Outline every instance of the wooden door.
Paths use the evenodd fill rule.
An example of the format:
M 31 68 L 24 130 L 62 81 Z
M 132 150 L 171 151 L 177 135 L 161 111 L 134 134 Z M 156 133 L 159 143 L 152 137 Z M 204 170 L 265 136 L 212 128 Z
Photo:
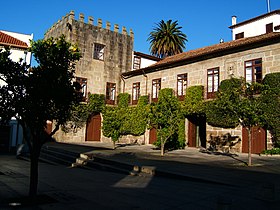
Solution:
M 100 141 L 101 137 L 101 118 L 100 114 L 95 114 L 90 117 L 87 123 L 86 130 L 86 141 Z
M 258 154 L 262 152 L 262 151 L 266 149 L 266 130 L 265 130 L 262 128 L 257 127 L 253 127 L 251 131 L 252 139 L 252 153 L 254 154 Z M 246 128 L 242 128 L 242 152 L 244 153 L 248 153 L 248 132 Z
M 188 121 L 188 146 L 191 147 L 195 147 L 197 146 L 196 142 L 197 138 L 197 126 L 193 123 L 190 121 Z
M 151 130 L 150 128 L 149 135 L 149 144 L 152 144 L 157 141 L 157 132 L 156 128 L 152 128 Z

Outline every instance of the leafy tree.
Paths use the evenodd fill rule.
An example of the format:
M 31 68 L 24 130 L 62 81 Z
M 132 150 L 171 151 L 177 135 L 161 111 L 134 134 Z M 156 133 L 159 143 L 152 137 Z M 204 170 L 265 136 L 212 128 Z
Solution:
M 150 50 L 151 54 L 156 56 L 160 58 L 164 58 L 168 56 L 174 55 L 182 52 L 185 47 L 185 43 L 187 39 L 186 35 L 181 31 L 182 27 L 178 25 L 178 21 L 176 21 L 172 22 L 172 20 L 168 20 L 168 21 L 161 20 L 149 35 L 147 41 L 149 41 L 151 45 L 150 46 Z
M 159 91 L 159 98 L 157 103 L 152 103 L 150 107 L 150 125 L 155 128 L 157 129 L 158 138 L 160 139 L 161 155 L 162 156 L 164 155 L 165 149 L 165 144 L 169 141 L 172 136 L 172 135 L 176 133 L 178 129 L 178 125 L 180 122 L 180 115 L 181 117 L 179 103 L 177 97 L 173 94 L 173 89 L 169 88 L 166 88 Z
M 144 134 L 146 130 L 148 122 L 148 115 L 149 109 L 147 105 L 148 105 L 148 97 L 146 96 L 141 96 L 139 99 L 136 107 L 130 107 L 128 108 L 126 113 L 125 114 L 126 116 L 124 121 L 122 124 L 122 130 L 125 132 L 123 133 L 129 134 L 135 136 L 139 136 Z
M 251 84 L 247 83 L 242 79 L 238 79 L 230 78 L 232 79 L 222 81 L 216 98 L 212 105 L 212 108 L 215 108 L 214 113 L 220 113 L 221 119 L 219 120 L 224 120 L 225 115 L 227 119 L 227 117 L 231 116 L 233 120 L 229 122 L 229 127 L 235 123 L 237 123 L 246 129 L 248 133 L 248 165 L 250 166 L 252 165 L 251 150 L 252 145 L 251 144 L 252 140 L 251 131 L 254 126 L 261 127 L 264 122 L 264 113 L 261 107 L 261 101 L 257 96 L 260 90 L 261 86 L 259 83 L 253 83 Z
M 23 135 L 29 147 L 31 163 L 30 172 L 30 183 L 29 194 L 32 198 L 36 198 L 38 181 L 38 161 L 42 145 L 49 140 L 54 133 L 68 120 L 72 106 L 78 99 L 73 83 L 75 68 L 75 64 L 81 56 L 77 47 L 72 45 L 65 40 L 63 36 L 58 39 L 51 38 L 46 40 L 39 40 L 32 43 L 30 50 L 33 54 L 38 65 L 30 70 L 28 65 L 14 62 L 9 58 L 10 53 L 8 49 L 4 51 L 0 51 L 0 79 L 6 83 L 0 89 L 0 109 L 1 121 L 4 122 L 10 121 L 11 117 L 15 117 L 23 128 Z M 48 120 L 55 122 L 55 128 L 49 135 L 45 131 Z
M 242 83 L 242 80 L 235 78 L 231 78 L 233 79 L 222 81 L 219 87 L 219 92 L 217 97 L 218 99 L 222 98 L 222 100 L 211 100 L 206 102 L 205 105 L 205 110 L 207 121 L 208 124 L 215 127 L 230 128 L 234 128 L 238 126 L 239 124 L 239 119 L 237 115 L 232 110 L 227 108 L 233 103 L 238 103 L 239 98 L 236 92 L 230 90 L 237 90 L 241 87 Z M 228 93 L 226 94 L 223 93 Z
M 262 91 L 260 99 L 262 104 L 262 109 L 264 110 L 265 114 L 265 120 L 267 128 L 270 132 L 272 135 L 272 139 L 275 147 L 280 147 L 280 94 L 280 73 L 270 73 L 272 74 L 267 74 L 263 80 L 264 87 Z
M 127 135 L 126 130 L 123 129 L 123 125 L 126 119 L 128 108 L 128 107 L 130 96 L 128 93 L 122 93 L 118 95 L 118 107 L 106 107 L 103 112 L 103 120 L 102 127 L 103 135 L 112 139 L 113 143 L 113 149 L 115 149 L 115 144 L 119 139 L 122 135 Z
M 204 87 L 200 85 L 196 86 L 187 87 L 185 99 L 182 105 L 182 112 L 185 117 L 186 118 L 192 123 L 199 127 L 198 128 L 198 133 L 201 144 L 202 147 L 206 147 L 206 130 L 205 126 L 206 126 L 205 114 L 205 110 L 204 103 L 205 103 L 204 98 Z
M 187 88 L 186 93 L 185 99 L 183 105 L 183 112 L 186 118 L 187 117 L 191 117 L 198 118 L 204 116 L 204 96 L 203 92 L 204 88 L 203 86 L 192 86 Z
M 117 107 L 114 107 L 106 106 L 103 112 L 102 131 L 104 136 L 105 136 L 112 139 L 113 145 L 113 149 L 115 149 L 115 142 L 118 141 L 121 136 L 121 132 L 120 130 L 121 126 L 121 122 L 119 119 L 119 117 Z

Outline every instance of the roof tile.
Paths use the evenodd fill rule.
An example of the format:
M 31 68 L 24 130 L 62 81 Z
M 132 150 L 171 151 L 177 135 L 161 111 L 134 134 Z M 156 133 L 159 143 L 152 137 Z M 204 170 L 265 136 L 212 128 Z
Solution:
M 275 33 L 270 33 L 253 37 L 244 38 L 231 41 L 217 44 L 185 52 L 171 56 L 167 57 L 164 59 L 152 65 L 145 68 L 132 71 L 123 73 L 123 76 L 129 76 L 138 75 L 142 73 L 143 71 L 147 72 L 159 70 L 163 68 L 165 69 L 170 67 L 174 65 L 181 64 L 188 62 L 196 62 L 197 60 L 224 55 L 230 53 L 246 50 L 247 48 L 251 48 L 251 49 L 255 47 L 268 45 L 272 42 L 273 43 L 280 43 L 280 32 L 273 32 Z
M 0 31 L 0 44 L 8 46 L 18 47 L 21 48 L 28 48 L 28 47 L 27 43 L 24 42 L 18 39 L 7 34 Z

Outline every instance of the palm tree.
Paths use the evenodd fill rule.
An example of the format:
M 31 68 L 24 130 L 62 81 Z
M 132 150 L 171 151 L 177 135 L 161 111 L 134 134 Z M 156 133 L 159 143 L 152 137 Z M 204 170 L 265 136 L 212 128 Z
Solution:
M 187 41 L 187 37 L 181 30 L 182 27 L 178 26 L 178 21 L 171 22 L 173 21 L 171 20 L 167 20 L 169 21 L 165 22 L 161 20 L 149 35 L 147 41 L 149 41 L 151 45 L 150 46 L 150 50 L 151 54 L 160 58 L 164 58 L 168 56 L 174 55 L 182 52 L 185 47 L 185 42 Z

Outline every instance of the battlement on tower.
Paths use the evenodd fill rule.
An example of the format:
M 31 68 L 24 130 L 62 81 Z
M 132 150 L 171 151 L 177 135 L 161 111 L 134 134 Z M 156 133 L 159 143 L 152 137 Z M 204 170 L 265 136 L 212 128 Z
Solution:
M 61 32 L 63 28 L 64 33 L 68 32 L 72 32 L 76 30 L 78 30 L 78 28 L 86 27 L 90 27 L 94 30 L 95 28 L 108 30 L 117 33 L 124 35 L 129 36 L 133 39 L 134 39 L 134 34 L 132 30 L 133 29 L 130 29 L 128 34 L 127 28 L 123 26 L 121 31 L 119 31 L 119 25 L 115 23 L 113 29 L 111 29 L 111 23 L 107 21 L 106 22 L 105 27 L 103 27 L 103 23 L 102 19 L 98 18 L 95 25 L 94 19 L 92 16 L 88 16 L 87 22 L 85 22 L 85 17 L 83 13 L 79 14 L 78 18 L 75 17 L 75 13 L 72 9 L 72 11 L 64 16 L 55 23 L 46 31 L 45 36 L 47 38 L 53 35 L 58 28 Z

